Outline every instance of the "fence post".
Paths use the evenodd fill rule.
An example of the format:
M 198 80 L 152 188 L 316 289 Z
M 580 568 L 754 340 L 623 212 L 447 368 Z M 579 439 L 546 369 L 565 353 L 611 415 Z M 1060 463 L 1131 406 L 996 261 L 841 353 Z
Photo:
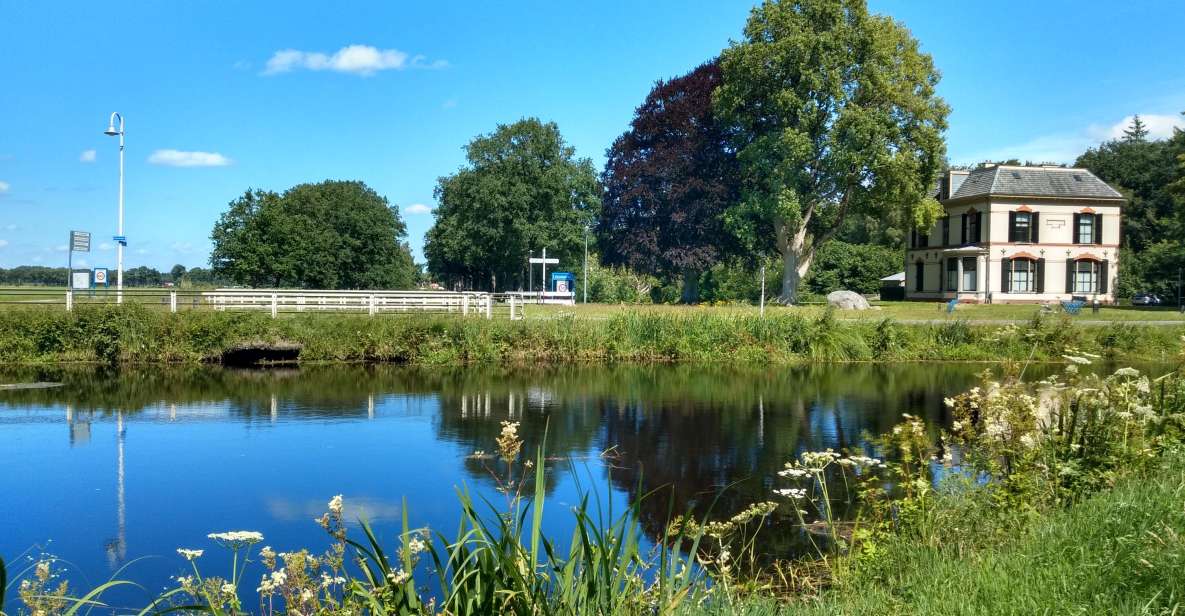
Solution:
M 271 314 L 272 318 L 276 318 L 278 313 L 278 307 L 277 296 L 274 292 L 271 296 Z
M 515 300 L 514 295 L 509 295 L 510 321 L 516 320 L 515 313 Z
M 486 295 L 486 319 L 492 319 L 493 294 Z
M 177 294 L 175 290 L 170 292 L 170 313 L 177 313 Z
M 369 306 L 368 311 L 370 316 L 375 316 L 375 295 L 370 293 L 369 298 Z
M 462 300 L 461 304 L 463 317 L 468 314 L 469 295 L 462 295 Z
M 73 290 L 66 290 L 66 309 L 68 312 L 73 310 Z

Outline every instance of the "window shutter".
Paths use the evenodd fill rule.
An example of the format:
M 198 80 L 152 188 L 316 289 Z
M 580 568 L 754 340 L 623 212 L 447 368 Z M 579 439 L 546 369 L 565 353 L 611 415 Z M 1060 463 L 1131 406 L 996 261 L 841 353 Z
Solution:
M 1081 218 L 1082 214 L 1074 213 L 1072 219 L 1072 244 L 1079 244 L 1080 242 L 1079 231 Z
M 910 230 L 910 248 L 917 248 L 917 232 L 916 228 Z
M 1017 242 L 1016 222 L 1017 212 L 1009 212 L 1009 223 L 1008 242 Z
M 1036 261 L 1035 286 L 1036 293 L 1044 293 L 1045 265 L 1045 259 L 1041 258 Z
M 1108 293 L 1109 262 L 1105 260 L 1098 263 L 1099 268 L 1098 277 L 1098 285 L 1099 293 L 1104 294 Z
M 945 247 L 949 246 L 950 226 L 950 215 L 946 214 L 942 220 L 942 231 L 941 246 Z
M 1006 293 L 1010 292 L 1010 279 L 1011 259 L 1003 258 L 1001 261 L 1001 292 Z
M 1102 244 L 1102 234 L 1103 214 L 1094 214 L 1094 220 L 1093 231 L 1094 237 L 1093 239 L 1095 244 Z
M 967 234 L 968 218 L 968 214 L 965 213 L 960 216 L 961 222 L 961 238 L 960 245 L 964 245 L 967 244 Z
M 1070 259 L 1066 259 L 1066 270 L 1065 281 L 1066 283 L 1065 292 L 1073 294 L 1074 290 L 1074 279 L 1076 260 Z
M 1036 212 L 1032 212 L 1030 218 L 1031 222 L 1030 229 L 1030 237 L 1028 241 L 1035 243 L 1039 243 L 1039 214 Z
M 983 225 L 982 212 L 978 212 L 975 214 L 976 220 L 976 225 L 977 235 L 974 241 L 977 243 L 983 242 L 983 232 L 984 234 Z

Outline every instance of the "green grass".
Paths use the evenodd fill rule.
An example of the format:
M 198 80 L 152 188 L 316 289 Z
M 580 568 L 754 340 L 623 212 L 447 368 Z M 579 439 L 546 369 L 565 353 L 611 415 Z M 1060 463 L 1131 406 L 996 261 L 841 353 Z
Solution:
M 960 523 L 989 537 L 997 530 L 999 541 L 976 547 L 959 543 L 931 545 L 915 536 L 899 536 L 885 546 L 878 565 L 852 575 L 840 587 L 812 601 L 788 605 L 783 614 L 915 614 L 919 615 L 1080 614 L 1164 614 L 1185 612 L 1185 472 L 1177 455 L 1154 476 L 1127 476 L 1115 488 L 1098 493 L 1073 506 L 1042 517 L 985 520 L 971 511 Z M 950 512 L 967 509 L 949 502 Z
M 960 304 L 954 314 L 947 314 L 945 303 L 937 302 L 872 302 L 874 309 L 870 311 L 841 311 L 836 313 L 837 319 L 876 320 L 887 318 L 902 320 L 967 320 L 971 321 L 1028 320 L 1041 312 L 1041 306 L 1028 304 Z M 671 305 L 642 305 L 578 304 L 574 306 L 528 305 L 525 313 L 528 319 L 541 318 L 554 318 L 560 315 L 570 314 L 578 318 L 605 319 L 625 311 L 635 311 L 648 314 L 675 315 L 702 314 L 738 316 L 753 316 L 759 313 L 759 307 L 749 305 L 693 306 Z M 1077 316 L 1070 318 L 1075 321 L 1164 321 L 1185 323 L 1185 316 L 1173 307 L 1148 308 L 1125 306 L 1102 307 L 1096 315 L 1087 307 Z M 766 315 L 771 316 L 790 314 L 809 317 L 816 316 L 826 309 L 821 305 L 809 305 L 789 307 L 766 305 Z M 1055 309 L 1056 314 L 1060 314 L 1060 309 Z
M 1153 326 L 1120 323 L 1107 327 L 1074 326 L 1074 319 L 1057 316 L 1006 326 L 957 319 L 935 323 L 905 324 L 888 319 L 845 320 L 835 311 L 790 309 L 771 312 L 764 318 L 738 311 L 693 309 L 620 310 L 601 319 L 581 318 L 571 314 L 517 321 L 441 315 L 398 315 L 294 314 L 275 319 L 264 313 L 184 311 L 175 314 L 138 305 L 113 306 L 81 306 L 71 312 L 30 308 L 0 310 L 0 363 L 40 363 L 90 361 L 137 363 L 187 363 L 219 361 L 224 351 L 242 343 L 299 343 L 302 361 L 367 361 L 438 365 L 473 363 L 606 362 L 753 362 L 954 360 L 958 361 L 1057 360 L 1066 352 L 1087 352 L 1130 361 L 1172 361 L 1179 357 L 1185 325 Z

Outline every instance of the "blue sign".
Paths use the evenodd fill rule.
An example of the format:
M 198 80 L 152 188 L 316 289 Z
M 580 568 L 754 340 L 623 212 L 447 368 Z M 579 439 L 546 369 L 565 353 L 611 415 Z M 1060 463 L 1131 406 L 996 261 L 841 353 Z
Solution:
M 116 242 L 123 246 L 127 247 L 127 240 L 126 236 L 116 235 L 111 239 Z

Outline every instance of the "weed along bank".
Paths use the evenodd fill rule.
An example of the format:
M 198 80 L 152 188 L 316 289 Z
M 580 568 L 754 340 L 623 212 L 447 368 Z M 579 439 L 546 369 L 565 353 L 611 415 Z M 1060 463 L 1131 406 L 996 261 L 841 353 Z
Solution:
M 938 196 L 945 212 L 928 231 L 912 231 L 906 257 L 906 298 L 918 300 L 952 300 L 979 303 L 1041 303 L 1077 299 L 1089 302 L 1114 303 L 1122 211 L 1125 200 L 1119 192 L 1085 169 L 1044 166 L 985 165 L 973 170 L 950 170 L 940 182 Z

